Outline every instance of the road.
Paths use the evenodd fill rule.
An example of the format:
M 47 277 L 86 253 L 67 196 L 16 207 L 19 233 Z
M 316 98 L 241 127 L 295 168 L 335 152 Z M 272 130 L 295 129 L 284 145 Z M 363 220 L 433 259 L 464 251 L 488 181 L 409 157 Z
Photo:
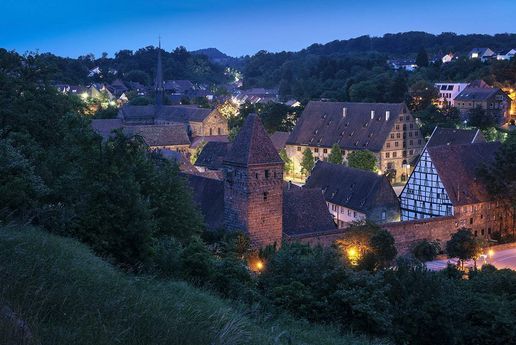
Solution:
M 485 263 L 493 264 L 497 269 L 509 268 L 516 271 L 516 247 L 514 248 L 506 249 L 498 251 L 494 250 L 492 257 L 486 256 L 485 261 L 481 258 L 482 259 L 477 260 L 477 266 L 479 267 Z M 437 260 L 425 263 L 430 270 L 440 270 L 446 268 L 448 262 L 455 264 L 457 263 L 457 259 L 447 259 L 443 260 Z M 464 266 L 473 267 L 473 261 L 471 260 L 466 262 Z

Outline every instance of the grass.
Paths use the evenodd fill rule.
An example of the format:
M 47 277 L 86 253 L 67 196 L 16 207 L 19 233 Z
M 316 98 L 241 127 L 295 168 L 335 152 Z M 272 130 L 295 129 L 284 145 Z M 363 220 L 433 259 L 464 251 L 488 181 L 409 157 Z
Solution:
M 21 337 L 10 320 L 0 317 L 0 344 L 86 345 L 121 344 L 127 345 L 158 344 L 186 344 L 190 345 L 203 344 L 380 344 L 384 342 L 369 340 L 363 337 L 339 334 L 335 329 L 323 326 L 317 326 L 283 317 L 275 318 L 234 306 L 226 301 L 183 282 L 161 281 L 148 277 L 137 277 L 125 274 L 94 255 L 86 246 L 71 239 L 60 238 L 31 227 L 0 227 L 0 308 L 7 306 L 16 313 L 17 317 L 27 323 L 33 335 L 32 339 Z

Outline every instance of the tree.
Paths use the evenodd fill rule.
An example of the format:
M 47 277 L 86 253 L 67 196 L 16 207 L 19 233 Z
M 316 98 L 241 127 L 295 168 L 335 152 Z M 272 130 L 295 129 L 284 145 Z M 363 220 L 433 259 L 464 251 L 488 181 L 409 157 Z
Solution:
M 417 55 L 416 60 L 415 62 L 418 67 L 428 67 L 429 63 L 429 60 L 428 55 L 425 49 L 422 47 L 419 51 Z
M 370 239 L 370 246 L 376 258 L 379 268 L 384 268 L 395 258 L 397 254 L 397 250 L 395 246 L 395 241 L 393 237 L 389 231 L 382 229 L 376 232 Z
M 412 84 L 409 89 L 409 93 L 410 97 L 409 106 L 412 111 L 419 111 L 426 108 L 431 105 L 433 100 L 439 98 L 439 92 L 432 83 L 425 80 L 419 80 Z
M 301 173 L 305 175 L 309 175 L 315 164 L 314 157 L 310 148 L 306 148 L 303 152 L 303 154 L 301 162 Z
M 452 235 L 451 239 L 446 243 L 446 251 L 449 257 L 454 257 L 458 258 L 461 263 L 462 268 L 464 268 L 464 261 L 471 259 L 476 259 L 480 253 L 481 249 L 481 245 L 479 241 L 475 238 L 469 229 L 463 228 L 459 230 L 459 231 Z
M 417 243 L 412 250 L 413 254 L 415 258 L 422 262 L 430 261 L 434 259 L 438 254 L 440 250 L 439 242 L 434 241 L 422 240 Z
M 336 164 L 342 164 L 343 160 L 342 150 L 338 144 L 334 144 L 331 149 L 330 153 L 328 157 L 328 162 Z
M 353 151 L 348 155 L 348 166 L 351 167 L 376 172 L 377 168 L 376 164 L 377 160 L 376 156 L 370 151 L 366 150 L 359 150 Z
M 291 159 L 288 156 L 285 148 L 282 148 L 279 153 L 280 156 L 284 163 L 284 171 L 286 175 L 291 175 L 293 172 L 293 163 Z
M 460 114 L 459 110 L 454 107 L 449 107 L 441 109 L 437 108 L 435 105 L 431 104 L 426 108 L 420 111 L 416 114 L 418 118 L 422 123 L 421 131 L 424 137 L 430 135 L 436 126 L 448 128 L 455 128 L 459 127 L 461 123 Z
M 34 215 L 40 205 L 39 198 L 47 193 L 47 189 L 40 176 L 35 173 L 34 168 L 29 160 L 24 157 L 10 142 L 4 139 L 0 139 L 0 219 L 7 216 L 14 217 L 24 217 Z
M 487 111 L 478 105 L 477 107 L 469 110 L 468 113 L 468 124 L 471 126 L 476 127 L 480 129 L 485 130 L 491 127 L 495 127 L 499 125 L 500 116 L 497 112 L 493 111 Z

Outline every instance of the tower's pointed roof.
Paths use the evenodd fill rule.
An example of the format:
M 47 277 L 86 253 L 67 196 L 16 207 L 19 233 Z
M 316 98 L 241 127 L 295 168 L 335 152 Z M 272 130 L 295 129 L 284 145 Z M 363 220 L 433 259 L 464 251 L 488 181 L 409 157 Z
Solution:
M 255 114 L 250 114 L 243 125 L 234 141 L 230 150 L 224 160 L 225 163 L 245 166 L 267 164 L 282 164 L 283 162 L 280 157 L 263 126 L 259 117 Z
M 164 90 L 163 73 L 162 67 L 161 52 L 161 44 L 159 40 L 158 53 L 157 61 L 156 78 L 155 82 L 156 100 L 156 105 L 160 107 L 163 103 L 163 94 Z

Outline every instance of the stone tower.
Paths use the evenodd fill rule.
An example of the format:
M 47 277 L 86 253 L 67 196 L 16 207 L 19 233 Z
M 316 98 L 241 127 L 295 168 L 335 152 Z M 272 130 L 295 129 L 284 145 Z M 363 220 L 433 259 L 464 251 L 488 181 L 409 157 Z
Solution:
M 283 179 L 283 162 L 273 145 L 260 120 L 256 114 L 250 114 L 242 127 L 224 161 L 224 222 L 227 230 L 244 231 L 249 235 L 253 247 L 258 248 L 274 243 L 281 244 L 282 234 Z

